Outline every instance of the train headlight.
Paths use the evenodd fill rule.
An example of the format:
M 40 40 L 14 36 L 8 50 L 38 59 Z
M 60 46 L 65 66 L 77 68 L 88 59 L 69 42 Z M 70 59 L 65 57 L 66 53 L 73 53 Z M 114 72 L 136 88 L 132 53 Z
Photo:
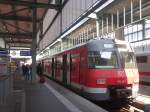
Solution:
M 138 90 L 139 92 L 139 85 L 137 84 L 133 84 L 132 89 L 132 90 L 137 92 Z
M 95 83 L 100 84 L 106 84 L 106 79 L 102 79 L 104 78 L 100 79 L 97 79 L 97 82 Z
M 139 83 L 139 78 L 135 78 L 134 81 L 135 84 Z

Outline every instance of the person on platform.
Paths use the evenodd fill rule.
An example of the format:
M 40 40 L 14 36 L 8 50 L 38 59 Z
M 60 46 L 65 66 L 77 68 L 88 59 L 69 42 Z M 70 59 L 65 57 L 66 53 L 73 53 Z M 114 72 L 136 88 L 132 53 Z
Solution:
M 25 78 L 25 65 L 23 63 L 22 68 L 22 73 Z
M 29 74 L 30 76 L 29 71 L 29 65 L 26 65 L 25 68 L 25 79 L 28 80 L 29 80 Z
M 40 62 L 37 66 L 37 72 L 38 76 L 44 75 L 43 74 L 43 68 L 41 63 Z
M 32 79 L 32 63 L 29 67 L 29 77 L 31 81 Z
M 40 83 L 44 83 L 45 81 L 45 79 L 43 75 L 43 67 L 41 63 L 40 62 L 37 66 L 37 73 L 39 77 L 39 81 Z

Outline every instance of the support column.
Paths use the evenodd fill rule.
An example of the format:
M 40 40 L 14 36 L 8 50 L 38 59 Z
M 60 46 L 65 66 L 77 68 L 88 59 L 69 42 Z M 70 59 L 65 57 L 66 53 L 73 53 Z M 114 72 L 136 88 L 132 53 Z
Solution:
M 6 41 L 5 40 L 5 50 L 7 47 Z
M 111 26 L 113 32 L 114 30 L 114 16 L 115 15 L 111 14 L 111 24 L 112 28 Z
M 62 32 L 62 9 L 60 9 L 60 35 Z M 62 0 L 60 0 L 60 4 L 58 5 L 62 5 Z
M 100 25 L 98 17 L 96 17 L 96 33 L 97 35 L 95 36 L 100 37 Z
M 40 37 L 39 39 L 40 41 L 43 37 L 43 21 L 41 21 L 40 24 Z
M 36 7 L 33 7 L 32 14 L 32 20 L 33 24 L 32 29 L 33 27 L 32 32 L 32 82 L 35 83 L 36 79 L 36 50 L 37 36 L 36 38 L 37 34 L 37 11 Z M 36 2 L 36 0 L 33 1 Z
M 8 54 L 10 54 L 10 46 L 8 46 Z
M 140 21 L 142 18 L 142 0 L 140 0 L 139 4 L 140 6 Z
M 120 24 L 119 17 L 119 10 L 117 10 L 117 28 L 119 28 L 119 22 Z
M 143 19 L 142 24 L 143 27 L 142 32 L 142 36 L 143 38 L 141 39 L 145 39 L 145 21 Z
M 133 23 L 133 0 L 131 0 L 131 23 Z

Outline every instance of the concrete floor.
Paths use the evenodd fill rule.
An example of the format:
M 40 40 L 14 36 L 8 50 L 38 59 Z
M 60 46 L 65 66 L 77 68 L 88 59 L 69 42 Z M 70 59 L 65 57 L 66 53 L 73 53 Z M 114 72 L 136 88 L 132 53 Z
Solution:
M 35 83 L 37 84 L 32 84 L 28 82 L 24 81 L 18 81 L 17 83 L 16 81 L 14 87 L 17 89 L 24 89 L 26 94 L 26 111 L 24 112 L 71 112 L 54 96 L 43 84 Z

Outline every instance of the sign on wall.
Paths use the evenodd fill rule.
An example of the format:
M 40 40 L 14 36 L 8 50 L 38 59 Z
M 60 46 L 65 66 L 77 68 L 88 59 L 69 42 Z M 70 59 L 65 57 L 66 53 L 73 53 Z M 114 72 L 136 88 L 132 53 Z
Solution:
M 27 51 L 20 51 L 20 56 L 31 56 L 31 51 L 29 50 Z
M 29 50 L 10 50 L 10 54 L 11 58 L 31 58 L 31 51 Z

